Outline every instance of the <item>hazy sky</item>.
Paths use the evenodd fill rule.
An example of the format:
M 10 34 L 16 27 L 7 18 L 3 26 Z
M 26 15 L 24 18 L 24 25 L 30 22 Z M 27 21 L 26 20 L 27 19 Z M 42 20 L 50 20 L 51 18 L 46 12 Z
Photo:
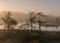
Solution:
M 0 10 L 6 10 L 19 11 L 25 12 L 30 11 L 40 11 L 45 13 L 46 14 L 51 14 L 52 13 L 54 15 L 59 15 L 60 13 L 60 0 L 0 0 Z

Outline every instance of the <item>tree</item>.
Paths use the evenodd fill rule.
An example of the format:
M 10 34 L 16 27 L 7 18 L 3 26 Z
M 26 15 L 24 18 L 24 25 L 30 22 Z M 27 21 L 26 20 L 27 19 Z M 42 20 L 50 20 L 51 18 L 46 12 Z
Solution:
M 41 22 L 42 24 L 41 17 L 42 13 L 37 13 L 39 16 L 39 23 L 38 21 L 39 27 L 40 32 L 41 30 Z
M 32 25 L 36 23 L 35 22 L 36 17 L 35 12 L 29 12 L 29 16 L 28 20 L 30 24 L 31 30 L 34 28 L 35 29 L 34 25 Z
M 6 13 L 2 19 L 4 23 L 6 28 L 9 30 L 15 25 L 17 25 L 17 21 L 13 18 L 12 17 L 10 10 L 9 12 L 8 10 L 7 15 Z
M 33 12 L 31 12 L 30 11 L 29 16 L 30 14 L 29 21 L 31 25 L 31 29 L 33 29 L 33 24 L 35 24 L 37 22 L 39 26 L 39 31 L 41 31 L 41 24 L 45 22 L 42 22 L 41 20 L 41 16 L 45 16 L 41 14 L 43 13 L 42 12 L 38 12 L 37 14 Z M 36 21 L 36 19 L 37 17 L 35 16 L 39 16 L 38 21 Z M 34 26 L 34 28 L 35 28 L 35 27 Z

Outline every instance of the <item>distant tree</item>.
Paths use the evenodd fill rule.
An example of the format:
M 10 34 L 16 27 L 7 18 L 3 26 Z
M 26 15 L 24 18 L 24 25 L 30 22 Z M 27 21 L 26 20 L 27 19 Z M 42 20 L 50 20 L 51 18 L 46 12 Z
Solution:
M 38 13 L 32 12 L 30 12 L 29 15 L 29 20 L 31 27 L 32 30 L 33 28 L 33 24 L 35 24 L 37 22 L 39 27 L 39 31 L 41 31 L 41 24 L 45 22 L 41 21 L 41 16 L 45 17 L 44 16 L 43 14 L 42 16 L 42 12 L 36 12 Z M 37 15 L 38 17 L 38 21 L 35 20 L 37 20 Z M 34 26 L 34 28 L 35 28 L 35 27 Z
M 33 25 L 35 22 L 35 17 L 36 19 L 35 12 L 29 12 L 29 19 L 28 20 L 30 24 L 31 28 L 31 31 L 33 29 Z M 35 27 L 34 26 L 34 28 L 35 28 Z
M 37 15 L 39 15 L 39 22 L 38 20 L 39 27 L 40 32 L 41 30 L 41 25 L 42 21 L 41 23 L 41 17 L 42 13 L 38 12 Z
M 6 28 L 9 30 L 15 25 L 17 25 L 17 21 L 13 18 L 12 17 L 11 12 L 9 10 L 6 15 L 5 13 L 5 15 L 2 19 L 4 23 Z

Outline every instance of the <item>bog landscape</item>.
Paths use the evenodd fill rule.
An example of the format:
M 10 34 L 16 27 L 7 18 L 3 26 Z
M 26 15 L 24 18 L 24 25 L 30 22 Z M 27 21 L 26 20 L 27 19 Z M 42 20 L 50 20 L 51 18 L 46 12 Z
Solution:
M 60 43 L 60 1 L 58 0 L 0 0 L 0 43 Z

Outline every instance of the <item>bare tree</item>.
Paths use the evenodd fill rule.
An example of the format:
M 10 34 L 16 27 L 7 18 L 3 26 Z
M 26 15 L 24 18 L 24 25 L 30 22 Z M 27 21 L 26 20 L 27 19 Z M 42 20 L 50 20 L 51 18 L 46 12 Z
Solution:
M 31 30 L 36 27 L 33 26 L 34 22 L 35 24 L 35 19 L 36 17 L 34 12 L 30 12 L 29 15 L 29 20 L 31 28 Z
M 41 22 L 42 24 L 41 19 L 41 14 L 43 13 L 37 13 L 39 16 L 39 23 L 38 21 L 39 27 L 40 32 L 41 30 Z
M 30 15 L 29 20 L 31 27 L 32 30 L 33 28 L 33 24 L 35 24 L 37 22 L 39 26 L 39 31 L 41 31 L 41 25 L 43 22 L 41 20 L 41 16 L 45 16 L 41 14 L 43 13 L 42 12 L 34 13 L 35 12 L 30 12 L 29 15 Z M 36 16 L 39 16 L 38 21 L 36 21 Z M 35 27 L 34 26 L 34 28 L 35 28 Z

